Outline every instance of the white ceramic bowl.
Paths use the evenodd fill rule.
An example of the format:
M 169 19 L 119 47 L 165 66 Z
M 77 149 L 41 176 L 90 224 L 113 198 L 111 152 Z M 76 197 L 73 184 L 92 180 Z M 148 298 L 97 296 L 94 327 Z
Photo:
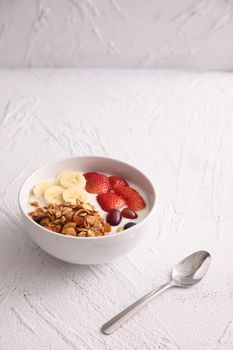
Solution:
M 120 161 L 108 158 L 91 156 L 85 156 L 81 157 L 75 157 L 61 160 L 45 166 L 34 172 L 26 179 L 21 188 L 19 194 L 19 204 L 24 224 L 27 231 L 34 241 L 44 250 L 48 253 L 57 258 L 71 263 L 82 264 L 97 264 L 107 262 L 117 257 L 125 254 L 130 250 L 141 240 L 148 230 L 149 225 L 153 225 L 153 215 L 155 203 L 155 191 L 153 186 L 149 179 L 141 172 L 132 166 Z M 31 190 L 36 183 L 55 176 L 63 170 L 86 171 L 97 171 L 121 176 L 126 179 L 137 185 L 143 190 L 146 195 L 149 206 L 149 213 L 141 222 L 125 231 L 104 236 L 96 237 L 75 237 L 58 234 L 48 230 L 36 223 L 27 215 L 28 211 L 28 203 Z

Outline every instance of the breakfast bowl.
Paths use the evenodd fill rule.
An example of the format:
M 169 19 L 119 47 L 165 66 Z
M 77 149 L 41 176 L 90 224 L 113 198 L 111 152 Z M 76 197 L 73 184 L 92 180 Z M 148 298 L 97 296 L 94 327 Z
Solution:
M 23 222 L 26 230 L 31 237 L 44 251 L 57 258 L 67 262 L 78 264 L 97 264 L 104 263 L 123 255 L 130 251 L 146 234 L 153 223 L 155 202 L 155 190 L 153 185 L 146 175 L 134 167 L 121 161 L 105 157 L 91 156 L 79 156 L 77 157 L 67 158 L 47 165 L 35 171 L 25 180 L 20 189 L 19 194 L 19 206 Z M 94 172 L 98 172 L 106 174 L 112 174 L 125 179 L 139 188 L 143 192 L 146 204 L 146 208 L 137 223 L 127 229 L 118 232 L 116 231 L 105 235 L 93 237 L 83 237 L 61 234 L 52 231 L 42 226 L 33 220 L 28 214 L 32 210 L 29 203 L 31 199 L 32 188 L 38 183 L 55 177 L 65 170 L 69 171 Z M 101 211 L 101 215 L 105 215 L 108 213 Z

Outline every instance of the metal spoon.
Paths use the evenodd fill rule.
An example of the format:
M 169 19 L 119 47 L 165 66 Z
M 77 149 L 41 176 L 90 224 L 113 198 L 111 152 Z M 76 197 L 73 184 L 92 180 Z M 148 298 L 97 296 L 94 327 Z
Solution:
M 205 251 L 199 251 L 187 257 L 177 264 L 174 268 L 172 272 L 172 276 L 170 281 L 162 286 L 158 289 L 152 291 L 132 304 L 124 310 L 110 320 L 102 326 L 102 332 L 107 335 L 111 334 L 116 330 L 126 321 L 138 311 L 142 308 L 150 301 L 167 289 L 171 287 L 181 287 L 185 288 L 194 285 L 200 281 L 205 275 L 208 270 L 210 264 L 211 258 L 210 254 Z

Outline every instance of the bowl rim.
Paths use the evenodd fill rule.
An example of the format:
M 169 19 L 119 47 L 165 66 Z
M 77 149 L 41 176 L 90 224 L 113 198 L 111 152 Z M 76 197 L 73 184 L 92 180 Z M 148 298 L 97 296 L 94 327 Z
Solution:
M 91 240 L 110 239 L 114 237 L 122 235 L 122 231 L 108 234 L 103 236 L 87 237 L 81 237 L 68 235 L 64 235 L 57 233 L 45 228 L 45 227 L 41 226 L 37 223 L 30 217 L 26 214 L 21 204 L 21 198 L 23 187 L 28 179 L 35 174 L 45 168 L 51 165 L 54 165 L 61 162 L 74 159 L 87 158 L 103 159 L 118 162 L 129 167 L 138 172 L 143 176 L 144 176 L 150 185 L 153 191 L 154 202 L 147 216 L 141 221 L 135 225 L 126 230 L 126 232 L 132 232 L 148 220 L 152 215 L 154 213 L 156 201 L 156 193 L 155 188 L 152 182 L 149 177 L 140 170 L 131 164 L 114 158 L 104 156 L 86 155 L 77 156 L 67 157 L 61 159 L 54 162 L 50 162 L 38 168 L 27 176 L 21 185 L 18 194 L 18 204 L 20 208 L 21 214 L 23 214 L 25 218 L 29 220 L 35 227 L 50 234 L 60 238 L 57 239 L 64 239 L 85 240 Z

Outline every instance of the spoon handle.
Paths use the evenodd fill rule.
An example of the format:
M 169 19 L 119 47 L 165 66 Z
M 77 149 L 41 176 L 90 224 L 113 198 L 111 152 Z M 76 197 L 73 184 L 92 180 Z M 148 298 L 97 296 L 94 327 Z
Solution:
M 116 330 L 125 322 L 142 308 L 150 301 L 167 289 L 173 286 L 175 286 L 174 285 L 173 281 L 169 281 L 169 282 L 161 286 L 157 289 L 152 291 L 141 298 L 132 304 L 124 310 L 107 322 L 103 325 L 101 330 L 104 334 L 108 335 L 112 333 Z

